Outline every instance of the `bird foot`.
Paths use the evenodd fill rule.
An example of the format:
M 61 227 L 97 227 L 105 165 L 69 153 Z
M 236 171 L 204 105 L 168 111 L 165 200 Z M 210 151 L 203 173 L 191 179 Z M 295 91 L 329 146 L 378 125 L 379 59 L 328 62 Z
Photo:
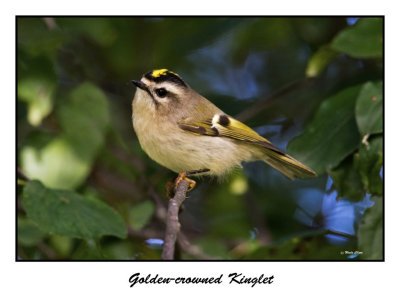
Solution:
M 187 171 L 179 173 L 176 179 L 171 179 L 168 181 L 166 186 L 167 196 L 168 199 L 172 199 L 174 196 L 177 190 L 179 185 L 182 180 L 187 180 L 185 181 L 189 182 L 189 187 L 187 191 L 189 191 L 193 190 L 196 185 L 196 181 L 192 180 L 186 176 L 211 171 L 208 169 L 201 169 L 199 170 Z

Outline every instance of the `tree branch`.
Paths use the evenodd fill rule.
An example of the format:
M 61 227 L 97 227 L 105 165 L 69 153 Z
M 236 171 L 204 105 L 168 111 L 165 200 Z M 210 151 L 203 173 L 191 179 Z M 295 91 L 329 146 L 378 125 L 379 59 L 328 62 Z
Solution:
M 183 202 L 186 198 L 186 194 L 189 187 L 189 182 L 183 179 L 179 184 L 176 192 L 174 197 L 169 201 L 167 214 L 166 221 L 166 230 L 165 237 L 162 254 L 162 260 L 174 260 L 175 245 L 180 228 L 179 218 L 178 220 L 179 209 Z

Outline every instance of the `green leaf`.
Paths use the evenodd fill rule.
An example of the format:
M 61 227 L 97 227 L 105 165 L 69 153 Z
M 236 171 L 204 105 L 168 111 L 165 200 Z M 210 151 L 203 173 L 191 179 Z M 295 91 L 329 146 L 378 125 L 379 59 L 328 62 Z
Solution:
M 293 139 L 289 144 L 287 149 L 288 153 L 306 165 L 310 167 L 318 174 L 322 173 L 337 166 L 342 160 L 356 149 L 359 143 L 360 138 L 355 120 L 354 109 L 356 99 L 360 90 L 360 86 L 354 86 L 346 89 L 323 101 L 313 120 L 306 128 L 303 134 Z
M 55 86 L 54 83 L 43 79 L 35 78 L 25 78 L 18 82 L 18 99 L 22 100 L 26 102 L 28 106 L 28 122 L 33 126 L 39 126 L 44 118 L 50 114 L 52 110 L 53 106 L 53 98 Z
M 383 163 L 383 138 L 380 134 L 379 136 L 375 136 L 360 145 L 359 153 L 356 154 L 355 159 L 355 166 L 361 176 L 361 179 L 364 186 L 368 193 L 376 195 L 382 195 L 383 191 L 383 183 L 381 178 L 380 173 Z
M 39 229 L 36 223 L 31 220 L 31 219 L 24 217 L 18 217 L 17 230 L 17 239 L 19 244 L 25 246 L 33 246 L 40 242 L 46 235 L 46 233 Z
M 362 253 L 362 258 L 368 260 L 383 260 L 383 225 L 382 216 L 383 210 L 382 201 L 382 197 L 372 197 L 372 200 L 376 202 L 374 205 L 366 210 L 358 229 L 358 245 L 359 249 Z
M 129 221 L 131 226 L 135 229 L 140 229 L 144 227 L 148 222 L 154 213 L 155 209 L 154 203 L 149 200 L 147 200 L 134 206 L 130 209 L 129 214 Z
M 364 197 L 364 187 L 360 175 L 355 168 L 354 165 L 353 155 L 346 159 L 337 167 L 329 171 L 330 177 L 331 175 L 335 187 L 338 192 L 338 196 L 342 197 L 355 202 L 362 200 Z
M 363 136 L 367 134 L 382 133 L 383 131 L 383 113 L 382 90 L 382 82 L 368 82 L 363 85 L 360 91 L 359 95 L 356 102 L 356 107 L 355 111 L 357 124 L 360 132 Z
M 63 190 L 48 189 L 38 181 L 31 181 L 26 184 L 23 193 L 23 205 L 28 217 L 34 221 L 42 230 L 59 235 L 85 239 L 98 239 L 104 235 L 113 235 L 121 238 L 125 238 L 127 233 L 124 221 L 117 212 L 101 201 L 84 197 L 71 191 Z
M 333 49 L 357 58 L 363 58 L 382 57 L 383 51 L 383 25 L 382 18 L 360 18 L 356 24 L 341 31 L 332 41 L 331 46 Z
M 81 185 L 88 175 L 97 153 L 101 148 L 105 139 L 105 135 L 109 122 L 109 118 L 108 103 L 107 99 L 100 89 L 89 83 L 83 83 L 68 94 L 62 101 L 58 113 L 63 131 L 60 135 L 54 138 L 43 146 L 39 148 L 28 144 L 21 150 L 21 164 L 23 169 L 30 178 L 40 180 L 47 186 L 52 188 L 73 189 Z
M 81 85 L 70 92 L 66 99 L 61 100 L 60 104 L 61 106 L 58 112 L 62 128 L 68 140 L 75 144 L 80 154 L 86 157 L 92 157 L 93 155 L 103 143 L 105 131 L 110 122 L 109 115 L 108 100 L 101 90 L 93 84 L 86 82 Z
M 311 56 L 311 57 L 308 62 L 306 70 L 306 76 L 309 77 L 315 77 L 319 75 L 326 67 L 337 55 L 337 51 L 333 50 L 330 46 L 325 45 L 321 47 Z
M 81 184 L 90 172 L 90 165 L 91 161 L 86 157 L 80 156 L 74 144 L 62 137 L 57 137 L 51 141 L 42 148 L 38 149 L 32 146 L 25 146 L 20 152 L 22 168 L 30 178 L 41 180 L 46 186 L 53 188 L 73 189 Z

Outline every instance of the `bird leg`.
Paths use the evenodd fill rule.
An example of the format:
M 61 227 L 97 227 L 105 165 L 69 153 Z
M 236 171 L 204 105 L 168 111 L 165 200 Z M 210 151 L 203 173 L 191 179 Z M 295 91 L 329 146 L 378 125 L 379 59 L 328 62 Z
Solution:
M 192 175 L 207 172 L 211 170 L 209 169 L 202 169 L 198 170 L 195 170 L 187 171 L 179 173 L 176 179 L 170 179 L 167 184 L 166 186 L 167 194 L 168 199 L 172 199 L 174 196 L 177 190 L 179 183 L 183 180 L 187 180 L 185 181 L 189 182 L 189 187 L 188 191 L 189 191 L 193 190 L 196 185 L 195 181 L 187 177 L 188 175 Z

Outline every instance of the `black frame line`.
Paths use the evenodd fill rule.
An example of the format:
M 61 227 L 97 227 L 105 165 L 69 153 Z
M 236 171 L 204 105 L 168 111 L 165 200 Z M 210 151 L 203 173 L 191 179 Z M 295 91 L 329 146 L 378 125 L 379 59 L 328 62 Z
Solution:
M 245 263 L 250 262 L 292 262 L 296 263 L 323 262 L 342 262 L 346 263 L 351 262 L 385 262 L 385 131 L 384 127 L 385 123 L 385 15 L 15 15 L 15 134 L 15 151 L 16 155 L 15 166 L 15 254 L 15 262 L 56 262 L 58 263 L 69 262 L 145 262 L 213 262 L 217 263 L 224 262 L 241 262 Z M 358 259 L 336 260 L 241 260 L 69 260 L 65 259 L 51 260 L 24 260 L 18 259 L 18 210 L 17 206 L 18 192 L 18 186 L 17 182 L 18 176 L 18 134 L 17 115 L 18 93 L 18 24 L 17 20 L 20 18 L 31 18 L 29 17 L 45 18 L 43 17 L 64 18 L 69 18 L 73 17 L 80 18 L 223 18 L 225 17 L 234 18 L 301 18 L 322 17 L 331 18 L 340 17 L 349 18 L 353 17 L 360 18 L 382 18 L 383 24 L 383 29 L 382 62 L 383 66 L 382 71 L 383 90 L 382 94 L 383 112 L 383 149 L 382 180 L 383 190 L 382 197 L 382 216 L 383 220 L 382 227 L 382 239 L 383 249 L 382 260 L 368 260 Z

